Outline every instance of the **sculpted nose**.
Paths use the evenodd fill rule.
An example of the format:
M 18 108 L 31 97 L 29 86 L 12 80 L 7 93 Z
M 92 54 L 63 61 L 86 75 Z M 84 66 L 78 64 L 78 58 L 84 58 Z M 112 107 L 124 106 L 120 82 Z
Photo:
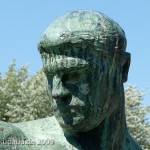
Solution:
M 61 94 L 56 94 L 58 93 L 52 95 L 52 97 L 53 99 L 58 100 L 65 100 L 65 97 L 67 99 L 68 98 L 70 94 L 69 93 Z
M 63 100 L 69 96 L 70 94 L 70 93 L 67 88 L 63 85 L 61 78 L 60 78 L 57 76 L 56 75 L 53 79 L 53 85 L 52 94 L 52 98 L 56 100 Z

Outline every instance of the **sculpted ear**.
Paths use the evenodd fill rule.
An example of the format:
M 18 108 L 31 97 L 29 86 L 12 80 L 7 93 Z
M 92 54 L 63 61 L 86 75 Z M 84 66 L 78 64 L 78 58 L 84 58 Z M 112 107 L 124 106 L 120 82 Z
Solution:
M 130 53 L 126 52 L 125 52 L 123 57 L 122 60 L 122 81 L 123 83 L 127 81 L 128 77 L 128 73 L 131 59 L 131 57 Z

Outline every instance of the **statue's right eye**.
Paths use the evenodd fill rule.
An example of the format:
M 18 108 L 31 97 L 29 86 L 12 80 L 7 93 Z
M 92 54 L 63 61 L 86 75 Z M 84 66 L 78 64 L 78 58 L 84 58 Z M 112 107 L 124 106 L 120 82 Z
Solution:
M 73 73 L 68 73 L 63 75 L 62 78 L 62 82 L 65 84 L 76 84 L 78 80 L 79 76 L 79 73 L 75 72 L 71 72 Z
M 53 86 L 53 80 L 54 79 L 50 78 L 46 81 L 48 81 L 48 86 L 49 90 L 52 90 Z

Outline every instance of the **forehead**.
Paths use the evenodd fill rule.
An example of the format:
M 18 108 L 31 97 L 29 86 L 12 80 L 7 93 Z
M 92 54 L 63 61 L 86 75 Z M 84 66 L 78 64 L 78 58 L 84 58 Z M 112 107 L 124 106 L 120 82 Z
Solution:
M 106 53 L 95 50 L 95 47 L 83 44 L 79 43 L 81 44 L 72 44 L 68 46 L 69 45 L 64 45 L 62 46 L 45 48 L 42 53 L 43 69 L 49 72 L 55 72 L 61 70 L 70 70 L 82 68 L 90 68 L 95 65 L 98 64 L 103 63 L 104 59 L 105 60 L 110 56 Z

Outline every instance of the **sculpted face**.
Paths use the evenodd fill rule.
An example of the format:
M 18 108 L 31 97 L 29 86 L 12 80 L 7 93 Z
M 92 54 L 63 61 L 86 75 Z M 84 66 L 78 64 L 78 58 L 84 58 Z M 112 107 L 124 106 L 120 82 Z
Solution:
M 52 104 L 55 115 L 61 127 L 68 130 L 81 131 L 86 131 L 91 129 L 95 127 L 105 118 L 113 111 L 116 105 L 108 102 L 109 98 L 108 93 L 109 81 L 109 69 L 111 64 L 112 57 L 98 52 L 90 51 L 88 48 L 82 49 L 74 47 L 75 48 L 68 48 L 64 47 L 62 51 L 58 48 L 53 49 L 51 54 L 46 54 L 46 53 L 42 55 L 43 61 L 43 65 L 44 71 L 47 77 L 48 82 L 49 92 L 52 97 Z
M 43 63 L 43 68 L 47 77 L 50 96 L 52 96 L 52 104 L 54 111 L 54 113 L 61 127 L 68 130 L 85 132 L 92 129 L 99 125 L 100 122 L 112 114 L 116 108 L 118 108 L 120 96 L 122 95 L 123 89 L 122 83 L 126 81 L 130 59 L 131 56 L 125 57 L 126 40 L 124 32 L 120 26 L 114 21 L 100 12 L 82 10 L 67 13 L 57 19 L 51 24 L 48 27 L 41 38 L 38 47 L 40 54 L 41 52 Z

